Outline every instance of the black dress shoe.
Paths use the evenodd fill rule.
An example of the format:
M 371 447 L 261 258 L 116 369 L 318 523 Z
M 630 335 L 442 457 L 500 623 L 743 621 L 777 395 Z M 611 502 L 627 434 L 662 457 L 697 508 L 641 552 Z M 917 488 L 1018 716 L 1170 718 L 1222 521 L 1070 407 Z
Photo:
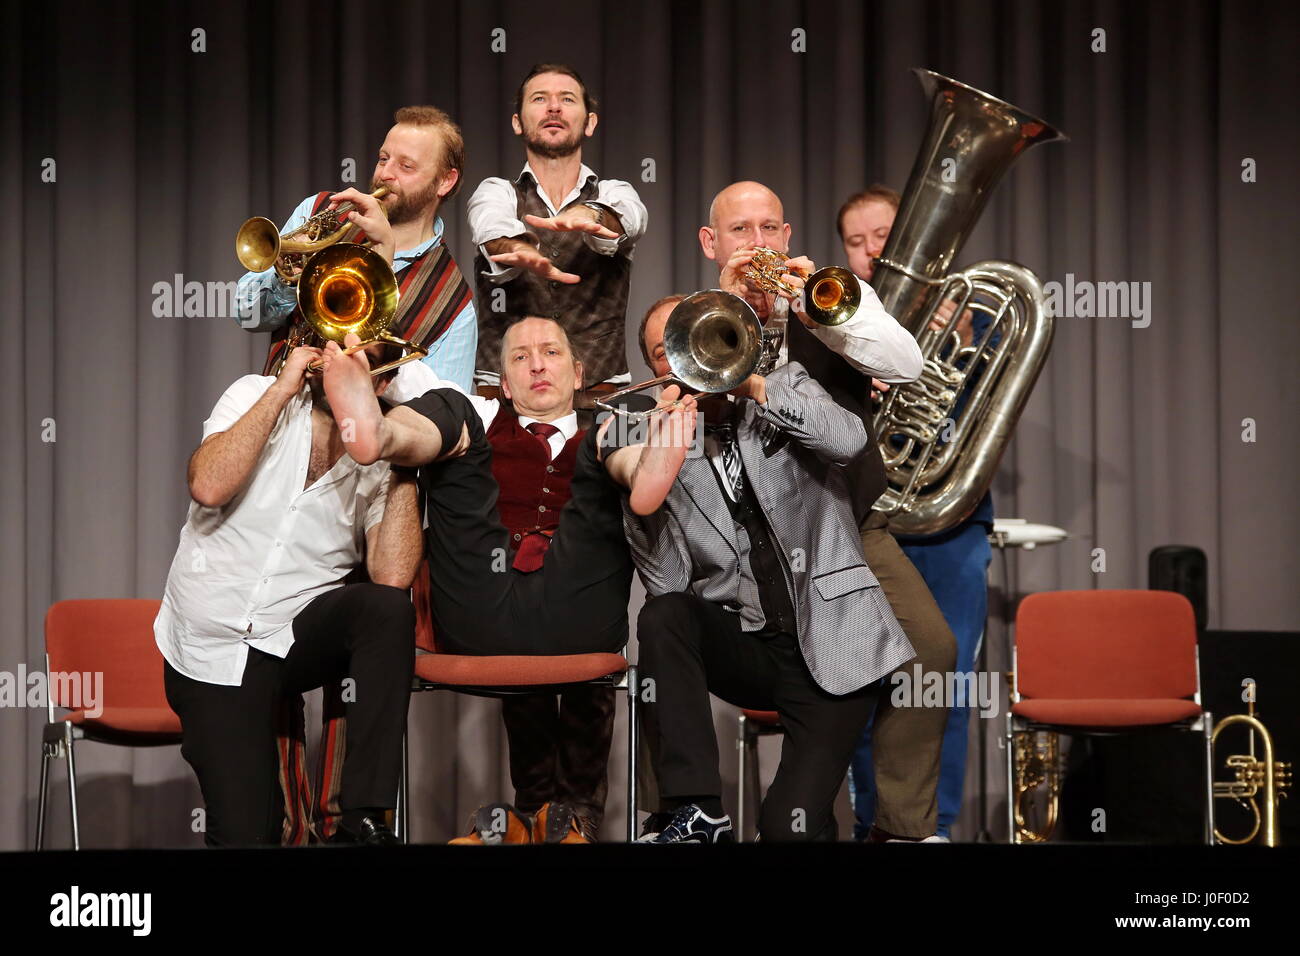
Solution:
M 350 845 L 379 847 L 402 846 L 401 842 L 382 820 L 366 815 L 359 821 L 356 832 L 341 824 L 329 842 L 336 845 Z

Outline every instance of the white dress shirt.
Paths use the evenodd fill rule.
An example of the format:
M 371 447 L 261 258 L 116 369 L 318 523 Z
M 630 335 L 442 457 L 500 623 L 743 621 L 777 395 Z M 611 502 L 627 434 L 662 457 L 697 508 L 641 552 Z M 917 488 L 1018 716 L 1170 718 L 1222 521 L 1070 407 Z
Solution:
M 224 507 L 209 508 L 192 501 L 167 581 L 161 609 L 154 626 L 156 642 L 165 659 L 181 674 L 208 683 L 237 686 L 242 680 L 249 647 L 283 658 L 293 644 L 293 618 L 314 598 L 341 585 L 345 576 L 365 560 L 366 532 L 382 520 L 388 487 L 389 464 L 358 465 L 345 451 L 329 471 L 304 490 L 312 446 L 312 401 L 306 385 L 282 410 L 244 488 Z M 219 399 L 203 428 L 203 439 L 232 427 L 262 396 L 276 379 L 250 374 L 234 382 Z
M 810 330 L 825 345 L 863 373 L 891 384 L 901 384 L 915 381 L 920 375 L 924 365 L 923 355 L 915 338 L 885 310 L 874 289 L 859 278 L 858 282 L 862 295 L 860 307 L 849 320 L 837 326 L 816 325 Z
M 526 176 L 537 179 L 526 162 L 514 182 L 493 176 L 482 181 L 469 200 L 467 214 L 472 240 L 482 253 L 489 267 L 484 274 L 496 283 L 504 283 L 517 275 L 519 270 L 492 261 L 483 245 L 495 239 L 521 236 L 535 231 L 518 217 L 518 196 L 514 185 Z M 553 217 L 577 199 L 586 183 L 594 179 L 597 183 L 595 202 L 610 208 L 618 215 L 624 234 L 616 241 L 584 233 L 584 240 L 594 251 L 606 255 L 622 254 L 630 256 L 635 242 L 644 234 L 649 215 L 632 185 L 620 180 L 599 180 L 590 168 L 583 164 L 574 188 L 557 206 L 538 184 L 537 191 Z

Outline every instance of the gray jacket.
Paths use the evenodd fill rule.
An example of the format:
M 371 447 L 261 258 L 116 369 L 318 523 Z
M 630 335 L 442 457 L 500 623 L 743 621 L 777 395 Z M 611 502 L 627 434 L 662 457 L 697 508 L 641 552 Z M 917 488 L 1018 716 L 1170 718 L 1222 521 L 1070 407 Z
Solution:
M 839 406 L 799 363 L 788 363 L 766 377 L 767 405 L 743 399 L 736 435 L 745 472 L 791 575 L 800 649 L 813 678 L 826 692 L 844 695 L 881 678 L 915 655 L 864 557 L 843 468 L 868 446 L 867 434 L 860 419 Z M 664 505 L 655 514 L 641 518 L 625 507 L 625 528 L 636 566 L 650 596 L 684 591 L 733 609 L 739 609 L 740 559 L 733 518 L 706 456 L 688 457 Z

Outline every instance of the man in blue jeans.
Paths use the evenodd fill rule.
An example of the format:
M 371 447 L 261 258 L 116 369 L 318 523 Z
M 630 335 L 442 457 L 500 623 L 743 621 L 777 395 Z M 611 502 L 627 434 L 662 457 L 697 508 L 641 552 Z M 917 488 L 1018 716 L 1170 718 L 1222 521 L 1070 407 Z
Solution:
M 935 535 L 899 538 L 900 546 L 926 582 L 957 642 L 956 672 L 973 672 L 987 612 L 987 570 L 992 555 L 988 537 L 993 525 L 992 497 L 987 492 L 973 513 L 957 526 Z M 877 184 L 850 198 L 840 210 L 837 224 L 851 270 L 866 282 L 872 278 L 875 258 L 883 252 L 900 200 L 895 191 Z M 969 703 L 951 708 L 943 739 L 937 799 L 938 805 L 937 836 L 947 839 L 961 806 L 967 752 Z M 872 760 L 871 723 L 867 724 L 850 767 L 850 784 L 856 820 L 855 838 L 864 839 L 875 817 L 875 793 Z M 956 325 L 964 347 L 984 334 L 990 318 L 967 311 Z M 946 322 L 953 310 L 940 308 L 939 315 Z

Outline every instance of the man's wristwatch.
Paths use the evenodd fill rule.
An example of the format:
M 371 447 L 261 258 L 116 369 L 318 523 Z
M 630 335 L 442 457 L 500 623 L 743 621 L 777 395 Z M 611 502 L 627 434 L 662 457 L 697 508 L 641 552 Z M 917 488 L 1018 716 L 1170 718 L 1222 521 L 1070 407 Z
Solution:
M 582 204 L 595 212 L 596 216 L 595 222 L 602 227 L 608 228 L 610 225 L 607 207 L 594 201 L 587 201 Z

